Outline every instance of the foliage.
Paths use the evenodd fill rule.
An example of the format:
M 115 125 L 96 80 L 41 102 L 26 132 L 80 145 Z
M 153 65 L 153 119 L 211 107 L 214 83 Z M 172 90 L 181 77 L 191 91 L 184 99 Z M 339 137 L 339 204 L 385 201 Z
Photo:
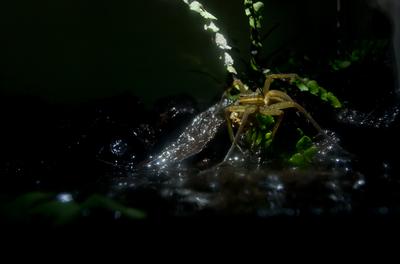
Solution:
M 250 64 L 252 69 L 257 72 L 262 73 L 264 70 L 262 66 L 260 61 L 260 57 L 262 49 L 261 37 L 262 21 L 263 18 L 262 13 L 264 6 L 263 2 L 259 1 L 255 3 L 251 0 L 244 0 L 245 13 L 248 18 L 250 30 L 251 57 Z
M 99 211 L 107 212 L 112 214 L 117 213 L 122 217 L 129 219 L 142 219 L 146 217 L 145 213 L 139 210 L 125 206 L 105 196 L 94 194 L 89 197 L 85 200 L 81 202 L 74 201 L 69 194 L 58 194 L 43 192 L 31 192 L 22 195 L 10 202 L 4 202 L 0 213 L 3 214 L 13 222 L 26 222 L 28 223 L 36 219 L 42 219 L 48 221 L 56 226 L 65 225 L 80 219 L 84 216 Z
M 310 137 L 303 135 L 298 141 L 296 144 L 296 153 L 291 156 L 289 160 L 289 163 L 294 166 L 304 167 L 310 164 L 311 163 L 313 158 L 318 151 L 316 147 L 313 143 Z
M 298 78 L 293 81 L 293 82 L 299 89 L 300 91 L 304 92 L 308 92 L 312 94 L 313 95 L 317 96 L 322 100 L 328 102 L 332 107 L 336 108 L 340 108 L 343 106 L 342 105 L 338 98 L 331 92 L 329 92 L 318 84 L 317 81 L 306 78 L 300 79 L 302 78 Z
M 232 57 L 228 51 L 232 49 L 228 42 L 224 36 L 220 31 L 219 27 L 216 24 L 216 20 L 218 20 L 215 16 L 208 12 L 200 2 L 191 0 L 182 0 L 188 6 L 190 10 L 200 15 L 203 19 L 205 23 L 203 29 L 213 34 L 213 39 L 216 45 L 221 53 L 220 59 L 224 61 L 225 70 L 234 76 L 236 76 L 237 72 L 234 66 L 234 61 Z
M 330 60 L 329 64 L 333 71 L 337 71 L 342 70 L 348 68 L 354 64 L 362 62 L 368 59 L 373 60 L 382 56 L 381 52 L 382 53 L 388 45 L 388 41 L 384 40 L 373 40 L 375 41 L 367 40 L 363 40 L 355 44 L 353 48 L 346 51 L 343 51 L 343 55 L 339 56 L 341 57 Z
M 250 144 L 251 148 L 256 148 L 261 147 L 266 150 L 267 149 L 271 146 L 272 142 L 272 130 L 275 123 L 275 119 L 271 116 L 267 115 L 257 114 L 256 116 L 257 124 L 248 130 L 245 135 L 246 141 L 246 142 Z
M 257 72 L 262 72 L 263 74 L 269 71 L 262 66 L 262 61 L 260 57 L 262 49 L 261 36 L 261 32 L 262 26 L 261 22 L 263 17 L 262 12 L 264 8 L 264 4 L 260 1 L 255 3 L 251 0 L 244 0 L 245 13 L 249 20 L 250 31 L 251 49 L 251 59 L 250 64 L 252 69 Z M 291 81 L 301 90 L 299 91 L 308 92 L 315 96 L 317 96 L 322 100 L 329 103 L 332 107 L 336 108 L 340 108 L 343 106 L 339 100 L 333 93 L 328 91 L 317 83 L 317 81 L 299 77 Z M 354 59 L 360 57 L 360 54 L 365 54 L 361 52 L 355 52 L 353 55 Z

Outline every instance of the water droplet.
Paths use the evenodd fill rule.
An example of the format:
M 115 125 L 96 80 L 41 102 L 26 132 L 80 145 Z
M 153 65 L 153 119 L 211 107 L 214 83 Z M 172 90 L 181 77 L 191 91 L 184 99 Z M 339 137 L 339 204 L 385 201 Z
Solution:
M 116 220 L 121 218 L 122 215 L 120 211 L 115 211 L 114 214 L 114 219 L 116 219 Z
M 357 180 L 353 185 L 353 189 L 357 190 L 360 189 L 365 186 L 366 182 L 364 178 L 361 178 Z
M 383 162 L 382 166 L 383 174 L 383 178 L 388 179 L 390 176 L 391 167 L 389 163 L 385 162 Z
M 120 139 L 116 139 L 118 140 L 114 140 L 110 145 L 110 147 L 111 153 L 117 156 L 123 156 L 126 152 L 128 148 L 128 144 L 124 141 Z
M 73 197 L 72 194 L 68 193 L 61 193 L 56 196 L 56 200 L 57 200 L 62 203 L 68 203 L 73 201 Z

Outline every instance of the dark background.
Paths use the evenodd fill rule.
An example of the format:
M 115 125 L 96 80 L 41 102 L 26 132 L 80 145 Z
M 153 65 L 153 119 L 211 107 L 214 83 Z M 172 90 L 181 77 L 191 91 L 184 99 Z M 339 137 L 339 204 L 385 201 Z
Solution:
M 191 121 L 195 115 L 210 105 L 220 96 L 227 83 L 226 74 L 217 50 L 208 33 L 203 31 L 203 21 L 180 0 L 113 1 L 43 0 L 0 1 L 0 217 L 6 214 L 12 223 L 15 217 L 24 223 L 31 212 L 23 200 L 22 206 L 14 203 L 14 198 L 36 190 L 48 197 L 55 193 L 71 193 L 79 207 L 94 193 L 106 194 L 127 180 L 136 180 L 124 166 L 141 164 L 167 142 L 177 138 L 179 130 Z M 381 212 L 393 205 L 397 213 L 399 201 L 398 160 L 396 155 L 399 131 L 398 112 L 398 100 L 393 94 L 393 48 L 385 46 L 384 56 L 378 52 L 376 61 L 370 54 L 348 68 L 337 72 L 330 69 L 329 59 L 342 59 L 340 50 L 353 50 L 352 41 L 391 39 L 391 22 L 377 9 L 372 7 L 373 0 L 341 0 L 343 12 L 338 17 L 336 0 L 265 0 L 264 29 L 276 28 L 264 43 L 264 54 L 273 54 L 280 50 L 280 63 L 298 59 L 289 70 L 315 79 L 342 100 L 347 110 L 357 109 L 361 115 L 354 122 L 351 116 L 338 123 L 336 113 L 317 98 L 307 97 L 305 107 L 324 128 L 337 132 L 341 140 L 340 145 L 355 157 L 354 170 L 367 174 L 368 195 L 355 196 L 355 206 L 362 210 L 367 206 L 373 214 Z M 249 59 L 249 40 L 248 23 L 242 9 L 242 0 L 202 0 L 208 11 L 219 18 L 218 25 L 234 48 L 232 52 L 242 77 Z M 144 208 L 153 218 L 175 212 L 175 203 L 160 197 L 150 182 L 147 190 L 117 190 L 118 201 L 132 208 Z M 200 155 L 199 160 L 206 156 L 203 168 L 221 160 L 230 143 L 226 132 L 222 129 L 208 149 Z M 53 213 L 56 218 L 65 216 L 63 204 L 57 203 Z M 169 95 L 176 95 L 186 93 L 192 97 L 164 98 Z M 115 208 L 109 208 L 107 215 L 114 219 Z M 315 55 L 306 64 L 304 54 Z M 365 127 L 360 125 L 365 116 L 369 121 Z M 310 193 L 307 186 L 298 193 Z M 339 18 L 341 24 L 340 31 L 336 26 Z M 88 223 L 98 216 L 94 213 Z M 32 219 L 38 216 L 32 211 Z M 28 196 L 27 202 L 34 200 Z M 275 60 L 269 66 L 274 67 Z
M 202 30 L 203 23 L 197 14 L 189 11 L 187 7 L 181 0 L 117 1 L 37 0 L 39 1 L 17 0 L 0 2 L 0 95 L 26 95 L 38 97 L 50 102 L 61 103 L 74 103 L 112 96 L 127 92 L 138 96 L 148 104 L 163 96 L 184 93 L 190 94 L 200 101 L 206 103 L 212 98 L 219 95 L 225 84 L 225 74 L 222 63 L 218 59 L 218 53 L 208 34 Z M 336 0 L 270 0 L 265 2 L 265 29 L 280 25 L 269 38 L 265 47 L 266 54 L 282 47 L 294 46 L 298 49 L 324 49 L 337 40 L 336 21 Z M 218 25 L 229 39 L 231 45 L 235 47 L 234 54 L 236 61 L 241 57 L 247 62 L 249 49 L 247 21 L 242 9 L 242 0 L 202 0 L 209 11 L 219 18 Z M 344 11 L 341 18 L 343 27 L 342 35 L 348 38 L 362 38 L 374 33 L 386 34 L 391 31 L 385 21 L 378 25 L 374 19 L 380 13 L 369 8 L 368 1 L 348 0 L 342 3 Z

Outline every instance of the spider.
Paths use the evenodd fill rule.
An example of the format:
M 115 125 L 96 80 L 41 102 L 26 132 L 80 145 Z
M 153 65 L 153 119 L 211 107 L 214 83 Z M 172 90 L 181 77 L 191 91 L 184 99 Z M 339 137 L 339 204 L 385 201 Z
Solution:
M 224 159 L 226 161 L 236 146 L 239 150 L 243 152 L 238 144 L 238 140 L 246 125 L 250 115 L 259 113 L 263 115 L 277 116 L 277 120 L 273 128 L 271 137 L 273 139 L 281 123 L 284 116 L 284 109 L 295 108 L 305 116 L 320 134 L 322 130 L 318 124 L 306 110 L 292 99 L 289 95 L 284 92 L 277 90 L 270 90 L 270 87 L 274 80 L 293 81 L 299 78 L 297 74 L 267 74 L 263 89 L 253 92 L 245 87 L 241 81 L 236 78 L 233 83 L 233 88 L 240 90 L 239 97 L 235 102 L 224 109 L 227 123 L 229 136 L 232 142 L 232 144 Z M 239 127 L 235 135 L 233 131 L 233 125 L 238 125 Z

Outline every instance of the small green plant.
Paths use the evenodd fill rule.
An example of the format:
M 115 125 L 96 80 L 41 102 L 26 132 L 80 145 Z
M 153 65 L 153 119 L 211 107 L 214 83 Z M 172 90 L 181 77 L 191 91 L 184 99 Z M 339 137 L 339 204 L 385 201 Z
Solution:
M 300 167 L 304 167 L 310 164 L 312 161 L 315 155 L 318 151 L 317 147 L 316 147 L 311 138 L 303 134 L 305 133 L 299 129 L 298 129 L 300 133 L 301 136 L 299 140 L 297 141 L 296 146 L 296 153 L 292 155 L 289 159 L 289 163 L 292 165 Z
M 272 116 L 268 115 L 257 114 L 256 117 L 257 124 L 249 129 L 247 130 L 246 135 L 245 133 L 247 143 L 251 146 L 252 149 L 258 148 L 260 147 L 264 149 L 268 149 L 271 146 L 272 142 L 272 130 L 275 124 L 275 120 Z

